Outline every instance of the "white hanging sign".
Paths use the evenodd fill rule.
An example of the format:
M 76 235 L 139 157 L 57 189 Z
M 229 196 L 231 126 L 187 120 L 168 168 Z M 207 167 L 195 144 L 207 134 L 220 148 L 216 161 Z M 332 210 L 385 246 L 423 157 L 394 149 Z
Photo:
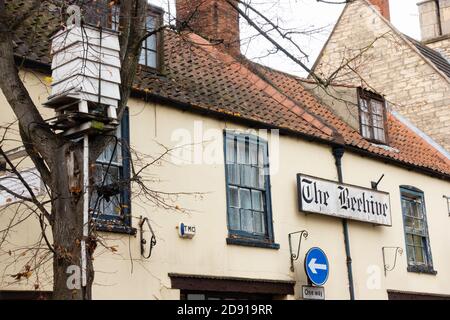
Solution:
M 389 193 L 347 184 L 342 184 L 332 181 L 306 175 L 297 174 L 297 184 L 300 210 L 306 212 L 311 212 L 331 216 L 361 221 L 373 224 L 391 226 L 391 210 Z

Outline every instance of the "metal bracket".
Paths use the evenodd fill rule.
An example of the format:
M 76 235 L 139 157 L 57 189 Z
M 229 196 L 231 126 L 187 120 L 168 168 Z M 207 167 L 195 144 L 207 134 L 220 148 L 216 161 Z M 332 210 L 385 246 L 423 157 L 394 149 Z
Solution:
M 381 181 L 384 177 L 385 176 L 383 173 L 382 175 L 377 182 L 371 181 L 371 188 L 375 190 L 378 190 L 378 186 Z
M 294 262 L 298 260 L 299 256 L 302 238 L 302 237 L 306 239 L 307 239 L 308 235 L 308 231 L 304 230 L 300 231 L 294 232 L 293 233 L 289 233 L 288 237 L 289 237 L 290 258 L 291 262 L 291 267 L 290 269 L 293 273 L 294 271 Z M 295 254 L 292 249 L 292 236 L 296 234 L 300 234 L 299 239 L 297 251 L 297 253 Z
M 447 200 L 448 214 L 450 217 L 450 196 L 443 195 L 443 199 L 444 198 Z
M 402 255 L 403 253 L 403 249 L 400 247 L 382 247 L 384 271 L 386 277 L 388 270 L 389 272 L 395 269 L 397 259 L 397 255 Z M 394 262 L 392 267 L 388 264 L 386 264 L 385 250 L 387 249 L 395 249 L 395 253 Z
M 154 232 L 147 217 L 144 218 L 143 219 L 141 215 L 139 224 L 140 230 L 140 237 L 141 241 L 140 242 L 140 246 L 141 256 L 145 258 L 145 259 L 149 259 L 151 256 L 153 247 L 157 244 L 156 238 Z M 148 226 L 151 233 L 151 235 L 150 246 L 148 255 L 145 255 L 145 244 L 146 246 L 148 240 L 144 239 L 144 231 L 143 226 L 145 222 Z

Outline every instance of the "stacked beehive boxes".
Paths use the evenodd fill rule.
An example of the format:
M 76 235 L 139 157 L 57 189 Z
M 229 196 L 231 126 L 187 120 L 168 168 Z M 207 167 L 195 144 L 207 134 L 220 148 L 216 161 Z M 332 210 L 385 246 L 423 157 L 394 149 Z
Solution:
M 108 119 L 113 122 L 117 119 L 117 109 L 120 98 L 120 49 L 118 33 L 111 30 L 102 29 L 86 25 L 80 26 L 75 25 L 58 32 L 52 39 L 51 51 L 52 57 L 52 93 L 45 105 L 55 109 L 57 116 L 65 116 L 76 114 L 80 120 L 79 114 L 90 115 L 89 119 Z

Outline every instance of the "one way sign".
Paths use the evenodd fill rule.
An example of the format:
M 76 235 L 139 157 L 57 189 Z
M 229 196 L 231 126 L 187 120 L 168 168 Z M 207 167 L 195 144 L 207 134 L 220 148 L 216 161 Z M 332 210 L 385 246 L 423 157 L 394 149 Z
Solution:
M 314 285 L 321 286 L 327 281 L 329 273 L 329 265 L 327 257 L 323 250 L 316 247 L 312 247 L 307 253 L 305 259 L 305 268 L 307 276 Z

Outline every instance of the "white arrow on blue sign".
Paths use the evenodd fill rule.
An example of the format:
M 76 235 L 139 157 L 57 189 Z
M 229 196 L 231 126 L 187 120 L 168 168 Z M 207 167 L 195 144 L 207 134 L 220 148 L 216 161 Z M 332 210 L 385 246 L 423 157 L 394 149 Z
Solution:
M 316 247 L 312 247 L 307 253 L 305 259 L 305 265 L 306 273 L 311 282 L 316 285 L 320 286 L 326 283 L 329 273 L 329 265 L 327 257 L 323 250 Z

